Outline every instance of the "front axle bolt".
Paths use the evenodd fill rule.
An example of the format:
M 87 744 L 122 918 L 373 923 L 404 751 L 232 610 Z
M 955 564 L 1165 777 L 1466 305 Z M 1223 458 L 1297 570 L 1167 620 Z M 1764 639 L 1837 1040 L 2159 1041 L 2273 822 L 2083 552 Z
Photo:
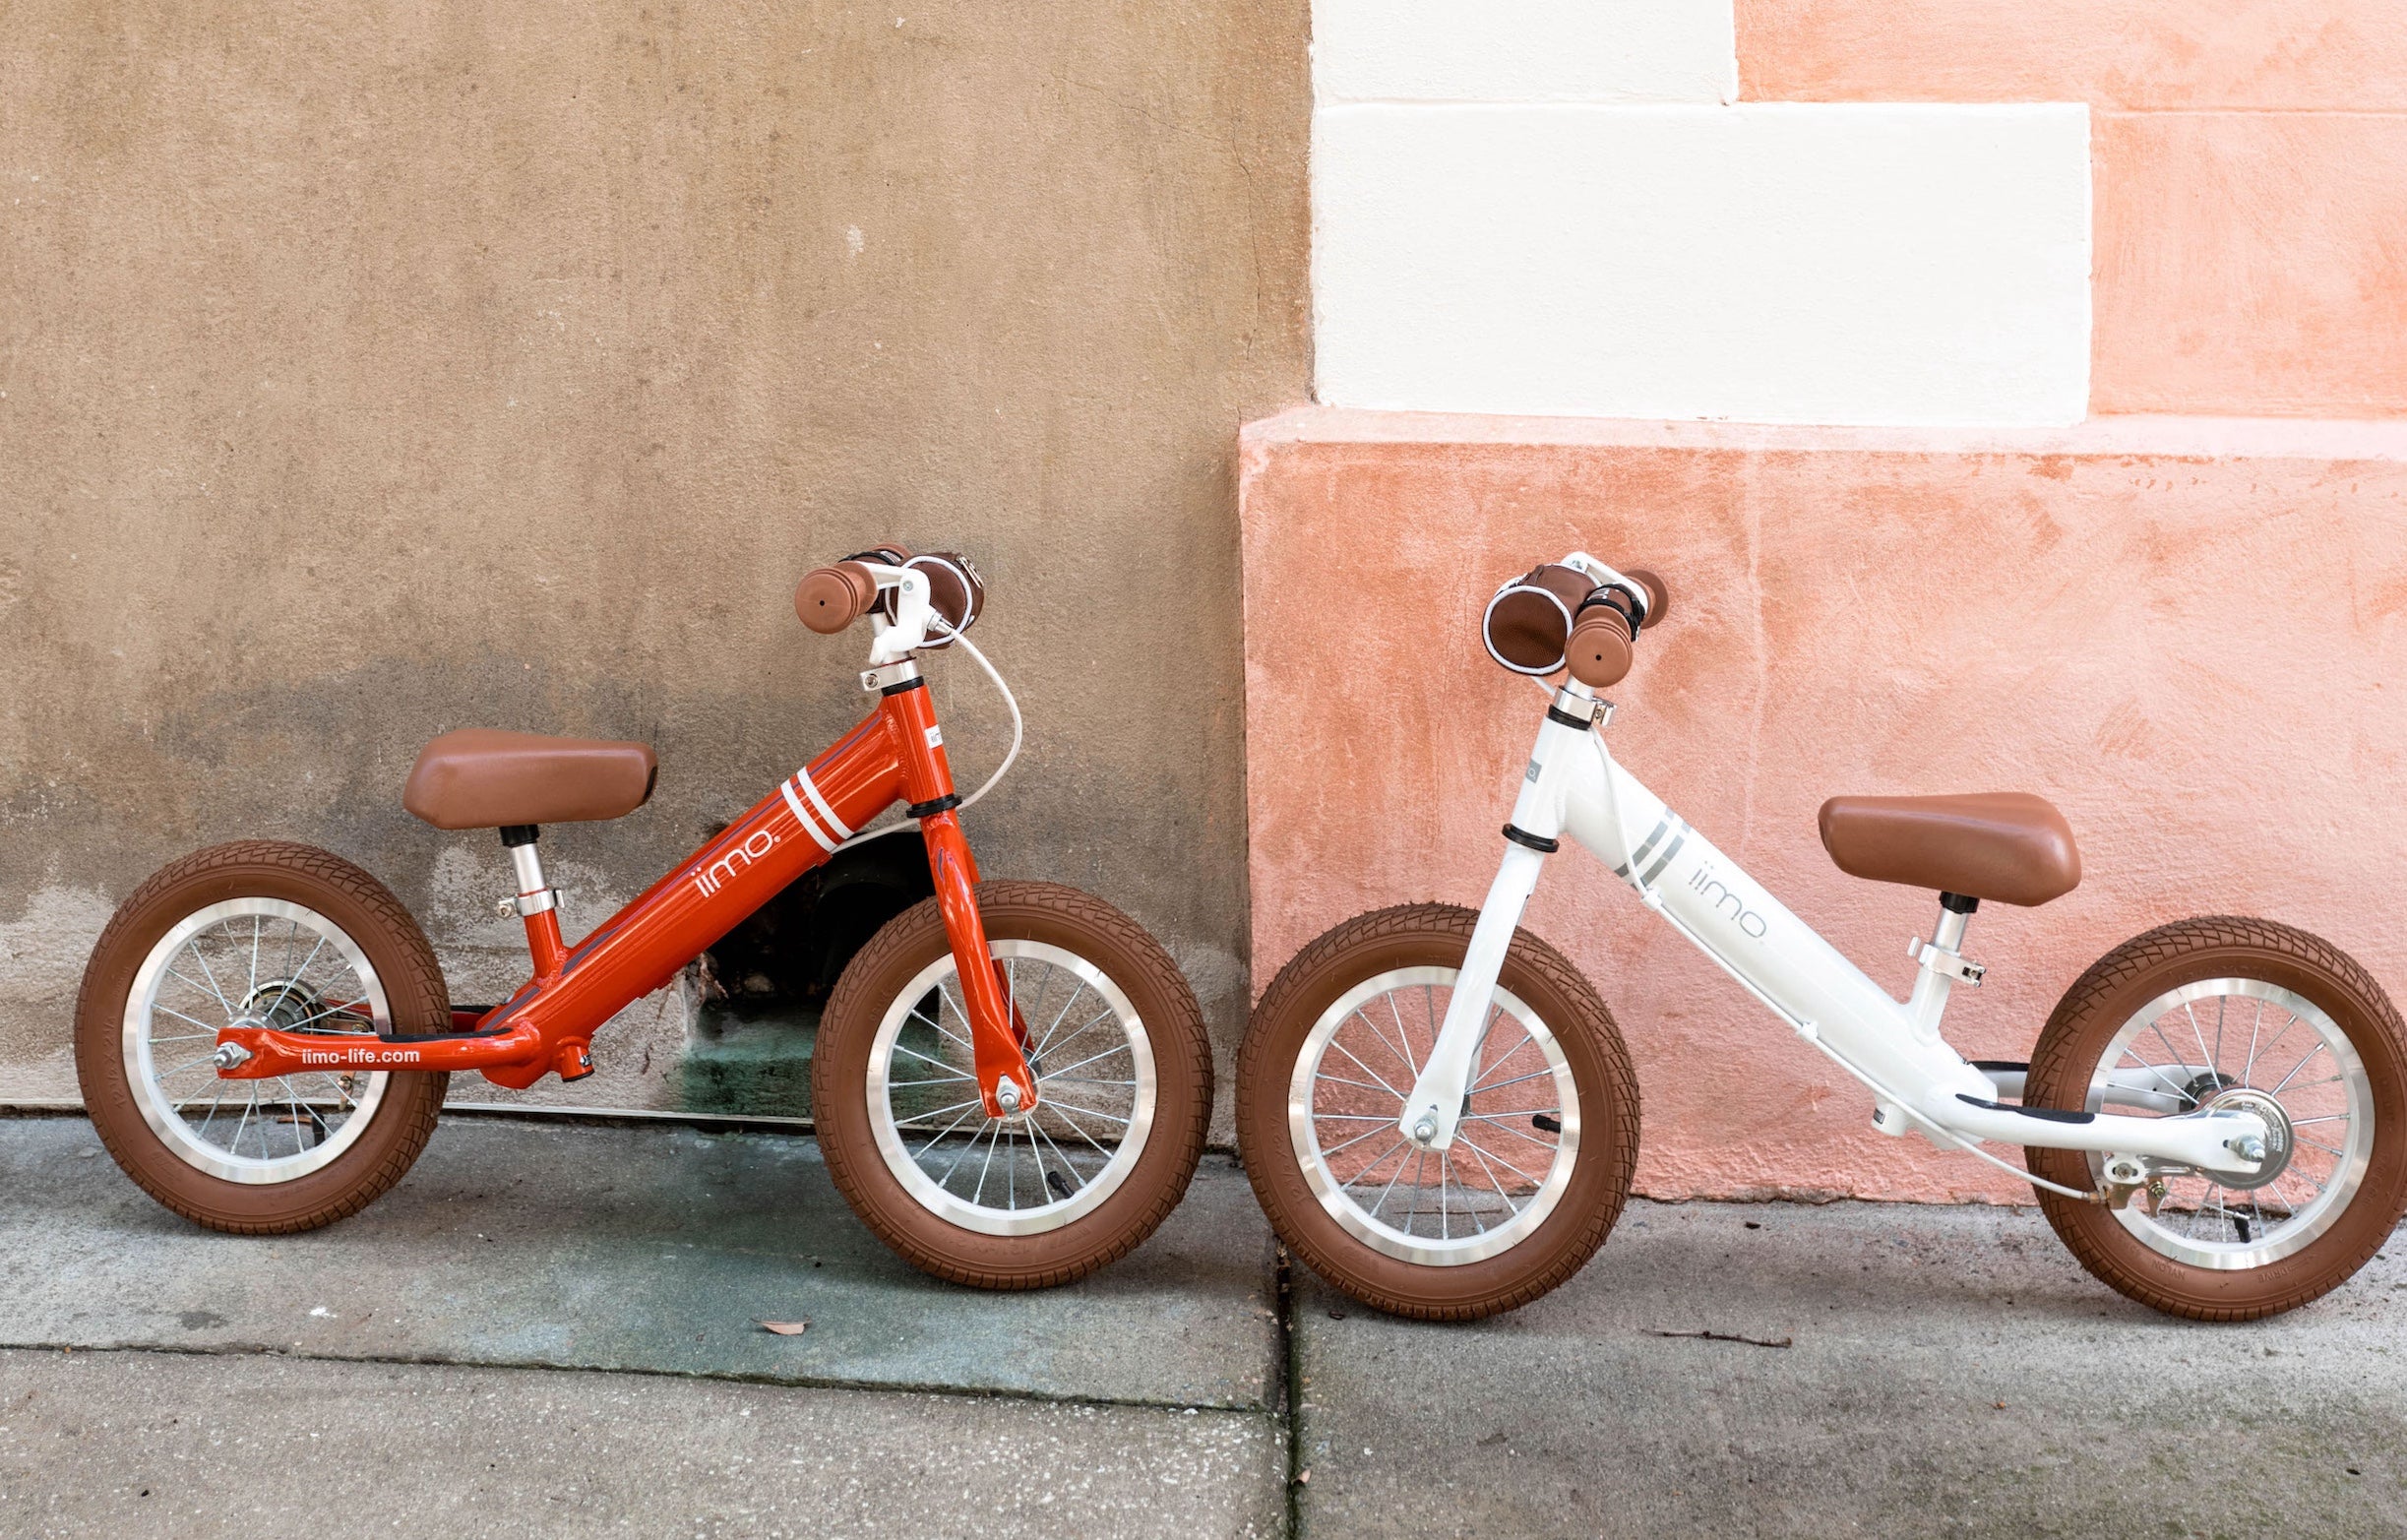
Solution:
M 222 1071 L 234 1069 L 249 1061 L 254 1055 L 238 1043 L 228 1042 L 218 1045 L 212 1055 L 212 1062 L 217 1070 Z

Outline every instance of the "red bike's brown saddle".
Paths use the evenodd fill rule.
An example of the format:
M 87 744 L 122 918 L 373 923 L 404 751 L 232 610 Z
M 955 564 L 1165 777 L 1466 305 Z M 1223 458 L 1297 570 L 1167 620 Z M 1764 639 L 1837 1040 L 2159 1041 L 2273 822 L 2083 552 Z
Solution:
M 1818 817 L 1823 844 L 1836 865 L 1849 875 L 2023 906 L 2040 905 L 2076 888 L 2080 875 L 2079 856 L 2069 825 L 2054 806 L 2040 797 L 2017 792 L 1925 797 L 1838 797 L 1824 802 Z
M 476 728 L 442 734 L 423 748 L 403 789 L 404 809 L 439 829 L 456 830 L 615 819 L 647 802 L 656 779 L 656 760 L 650 746 L 634 742 L 576 739 Z

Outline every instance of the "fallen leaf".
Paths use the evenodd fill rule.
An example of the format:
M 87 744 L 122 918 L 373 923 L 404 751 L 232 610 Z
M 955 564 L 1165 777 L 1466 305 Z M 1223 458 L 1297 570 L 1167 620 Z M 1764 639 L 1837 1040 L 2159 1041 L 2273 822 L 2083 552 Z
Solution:
M 801 1335 L 809 1327 L 809 1320 L 789 1322 L 762 1322 L 761 1325 L 766 1331 L 783 1336 Z

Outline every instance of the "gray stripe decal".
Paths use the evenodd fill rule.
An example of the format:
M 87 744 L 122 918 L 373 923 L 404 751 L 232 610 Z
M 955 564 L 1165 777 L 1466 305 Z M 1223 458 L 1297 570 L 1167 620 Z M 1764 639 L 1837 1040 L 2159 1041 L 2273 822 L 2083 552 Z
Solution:
M 1676 820 L 1668 811 L 1662 819 L 1631 858 L 1630 865 L 1616 869 L 1616 876 L 1628 877 L 1630 871 L 1645 861 L 1648 855 Z
M 1674 819 L 1680 827 L 1679 832 L 1672 839 L 1643 878 L 1644 884 L 1651 886 L 1665 869 L 1683 845 L 1687 829 L 1684 822 Z

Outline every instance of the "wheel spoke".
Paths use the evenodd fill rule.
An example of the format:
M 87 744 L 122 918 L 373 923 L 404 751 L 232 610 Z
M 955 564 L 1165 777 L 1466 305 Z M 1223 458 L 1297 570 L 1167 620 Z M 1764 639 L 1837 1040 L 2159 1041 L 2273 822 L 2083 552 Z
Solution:
M 1495 1127 L 1512 1136 L 1550 1150 L 1559 1146 L 1524 1133 L 1493 1117 L 1475 1114 L 1462 1121 L 1485 1123 Z
M 965 1104 L 971 1110 L 961 1113 L 954 1122 L 932 1136 L 911 1157 L 915 1162 L 924 1157 L 934 1146 L 972 1117 L 977 1115 L 983 1104 L 982 1099 Z
M 199 963 L 209 983 L 208 988 L 224 1010 L 230 1022 L 240 1015 L 227 999 L 216 982 L 206 955 L 197 945 L 200 936 L 196 935 L 185 942 L 184 950 L 190 953 Z M 187 977 L 186 984 L 192 983 Z
M 2328 1054 L 2328 1046 L 2318 1042 L 2315 1049 L 2301 1058 L 2299 1062 L 2268 1094 L 2277 1096 L 2303 1069 L 2319 1054 Z
M 1475 1081 L 1470 1088 L 1474 1094 L 1482 1090 L 1497 1090 L 1542 1078 L 1553 1078 L 1557 1072 L 1550 1068 L 1536 1071 L 1489 1085 Z M 1506 1061 L 1500 1060 L 1496 1067 L 1501 1068 Z
M 1382 1089 L 1386 1090 L 1402 1102 L 1408 1099 L 1404 1094 L 1389 1084 L 1342 1044 L 1332 1038 L 1329 1043 L 1329 1047 L 1342 1054 L 1366 1074 L 1370 1074 Z
M 938 1018 L 928 1016 L 914 1006 L 908 1017 L 924 1021 L 941 1035 L 967 1050 L 971 1049 L 970 1042 L 947 1029 Z M 952 996 L 940 986 L 939 992 L 945 1004 L 952 1004 Z M 960 1017 L 967 1022 L 967 1013 L 956 1006 Z M 939 1011 L 940 1017 L 943 1008 L 940 1004 Z
M 1322 1150 L 1324 1158 L 1334 1155 L 1355 1144 L 1375 1137 L 1385 1130 L 1394 1128 L 1394 1120 L 1390 1119 L 1378 1120 L 1381 1125 L 1347 1140 L 1341 1143 Z
M 1065 1113 L 1075 1113 L 1082 1116 L 1093 1117 L 1116 1123 L 1124 1127 L 1130 1126 L 1132 1120 L 1116 1116 L 1056 1099 L 1039 1105 L 1049 1105 L 1056 1109 Z
M 1108 1049 L 1054 1072 L 1057 1076 L 1067 1076 L 1071 1072 L 1118 1053 L 1128 1052 L 1128 1044 L 1124 1042 Z

